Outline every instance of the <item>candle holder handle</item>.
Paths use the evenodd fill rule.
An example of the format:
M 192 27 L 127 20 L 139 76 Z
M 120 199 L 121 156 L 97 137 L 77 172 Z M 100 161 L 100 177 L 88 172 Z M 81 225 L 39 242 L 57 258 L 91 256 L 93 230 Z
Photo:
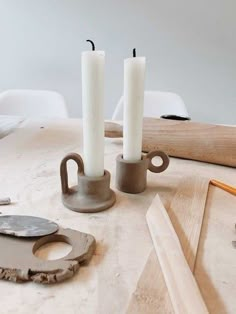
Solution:
M 69 186 L 68 185 L 68 179 L 67 164 L 68 160 L 72 160 L 75 161 L 78 167 L 78 174 L 84 174 L 84 164 L 82 159 L 80 155 L 75 153 L 71 153 L 69 154 L 68 154 L 62 159 L 60 167 L 61 185 L 63 195 L 64 194 L 68 194 L 70 190 Z
M 167 154 L 166 154 L 162 151 L 150 151 L 146 156 L 147 159 L 149 159 L 148 169 L 152 172 L 157 173 L 164 172 L 162 171 L 166 170 L 169 165 L 169 158 Z M 155 166 L 152 161 L 152 159 L 155 157 L 160 157 L 162 160 L 162 164 L 159 166 Z

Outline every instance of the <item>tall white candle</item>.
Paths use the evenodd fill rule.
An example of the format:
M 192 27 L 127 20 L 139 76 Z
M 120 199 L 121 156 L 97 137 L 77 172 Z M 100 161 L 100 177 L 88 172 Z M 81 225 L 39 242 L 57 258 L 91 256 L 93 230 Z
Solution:
M 83 115 L 83 133 L 84 163 L 84 171 L 86 176 L 91 176 L 98 177 L 104 175 L 104 73 L 105 55 L 104 51 L 86 51 L 82 53 L 82 93 Z
M 123 136 L 123 156 L 124 160 L 131 161 L 136 161 L 141 159 L 142 149 L 142 130 L 143 112 L 144 94 L 145 72 L 146 59 L 143 57 L 134 57 L 132 58 L 125 59 L 124 64 L 124 101 Z M 135 56 L 135 49 L 134 54 Z

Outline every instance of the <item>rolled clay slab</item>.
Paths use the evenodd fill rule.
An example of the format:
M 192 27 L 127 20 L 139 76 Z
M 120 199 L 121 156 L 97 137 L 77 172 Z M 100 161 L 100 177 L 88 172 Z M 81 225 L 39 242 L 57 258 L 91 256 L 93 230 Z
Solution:
M 73 276 L 78 269 L 81 263 L 88 262 L 91 258 L 95 249 L 95 241 L 94 236 L 70 229 L 64 229 L 60 228 L 57 233 L 56 233 L 39 238 L 20 238 L 4 235 L 0 235 L 0 279 L 2 279 L 16 282 L 33 281 L 39 283 L 48 284 L 60 282 Z M 47 261 L 38 258 L 33 254 L 43 245 L 51 242 L 66 242 L 72 246 L 71 252 L 66 256 L 60 259 Z
M 31 216 L 15 215 L 3 215 L 5 216 L 0 216 L 0 233 L 5 234 L 6 234 L 18 237 L 39 237 L 51 234 L 56 232 L 59 228 L 57 224 L 49 220 L 43 218 Z

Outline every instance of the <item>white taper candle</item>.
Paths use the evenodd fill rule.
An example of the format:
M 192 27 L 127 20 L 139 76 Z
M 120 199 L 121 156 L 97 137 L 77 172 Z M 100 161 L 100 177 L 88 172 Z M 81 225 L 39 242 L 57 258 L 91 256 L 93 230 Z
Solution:
M 86 176 L 91 176 L 98 177 L 104 175 L 104 75 L 105 55 L 104 51 L 86 51 L 82 53 L 82 93 L 83 115 L 83 133 L 84 163 L 84 171 Z
M 145 69 L 146 61 L 145 57 L 135 57 L 131 58 L 125 59 L 124 64 L 124 100 L 123 137 L 123 156 L 124 160 L 131 161 L 136 161 L 141 159 L 142 149 L 142 129 L 143 113 L 144 93 L 145 73 Z M 135 49 L 134 54 L 135 56 Z

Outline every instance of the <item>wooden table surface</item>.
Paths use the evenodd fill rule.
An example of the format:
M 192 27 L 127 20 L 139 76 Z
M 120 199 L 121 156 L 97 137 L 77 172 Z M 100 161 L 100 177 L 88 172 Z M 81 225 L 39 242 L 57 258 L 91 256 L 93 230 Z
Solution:
M 61 160 L 67 152 L 82 153 L 82 125 L 80 120 L 74 119 L 65 120 L 28 120 L 13 133 L 0 140 L 0 197 L 9 196 L 14 201 L 13 205 L 0 207 L 1 214 L 24 214 L 45 217 L 55 221 L 62 226 L 93 234 L 97 242 L 96 252 L 89 265 L 81 268 L 73 278 L 60 284 L 45 286 L 33 283 L 17 284 L 0 280 L 1 313 L 75 313 L 84 314 L 97 313 L 107 314 L 124 313 L 153 245 L 146 222 L 145 215 L 157 191 L 165 205 L 168 205 L 175 192 L 181 177 L 185 175 L 200 175 L 220 180 L 228 184 L 236 186 L 236 171 L 232 168 L 197 162 L 172 158 L 168 169 L 162 174 L 148 173 L 148 189 L 139 195 L 129 195 L 117 191 L 117 201 L 114 207 L 104 212 L 93 214 L 80 214 L 67 209 L 61 204 L 59 168 Z M 236 237 L 234 226 L 236 222 L 235 196 L 210 185 L 197 260 L 195 276 L 210 313 L 236 313 L 236 252 L 231 243 Z M 113 174 L 111 184 L 114 189 L 115 161 L 116 155 L 122 152 L 122 141 L 107 139 L 105 147 L 105 168 Z M 71 185 L 76 183 L 76 166 L 71 162 L 68 167 Z

